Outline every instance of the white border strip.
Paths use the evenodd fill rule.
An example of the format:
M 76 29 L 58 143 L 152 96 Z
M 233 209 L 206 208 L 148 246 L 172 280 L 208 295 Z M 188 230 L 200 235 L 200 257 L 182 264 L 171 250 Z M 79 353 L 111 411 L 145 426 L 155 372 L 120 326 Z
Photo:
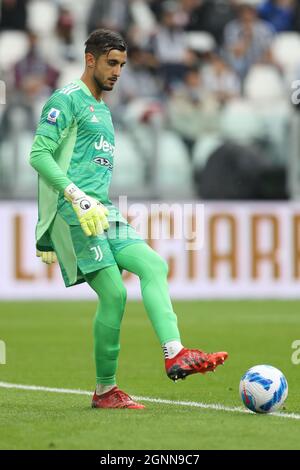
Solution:
M 175 401 L 163 399 L 147 397 L 137 396 L 132 396 L 133 399 L 152 403 L 180 406 L 194 407 L 202 409 L 230 412 L 233 413 L 243 413 L 255 415 L 251 411 L 238 407 L 227 407 L 222 405 L 216 404 L 207 404 L 199 402 L 179 401 Z M 41 386 L 27 385 L 7 383 L 5 382 L 0 382 L 0 388 L 9 389 L 16 389 L 30 391 L 37 391 L 54 393 L 69 394 L 83 395 L 88 396 L 92 396 L 92 392 L 88 391 L 69 389 L 56 388 L 52 388 Z M 287 419 L 300 420 L 300 414 L 276 412 L 271 414 L 271 416 L 274 416 Z

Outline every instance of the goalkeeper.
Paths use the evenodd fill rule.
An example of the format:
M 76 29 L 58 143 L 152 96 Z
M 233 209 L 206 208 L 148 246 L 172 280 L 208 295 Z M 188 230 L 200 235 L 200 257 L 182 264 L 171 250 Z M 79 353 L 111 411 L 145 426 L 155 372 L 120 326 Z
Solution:
M 39 186 L 38 190 L 39 214 L 36 232 L 37 255 L 46 263 L 52 263 L 57 256 L 66 288 L 86 281 L 100 298 L 94 322 L 94 347 L 96 370 L 96 388 L 91 405 L 96 408 L 145 408 L 116 386 L 116 374 L 120 343 L 120 328 L 126 300 L 126 294 L 121 275 L 123 269 L 135 274 L 140 278 L 143 301 L 150 320 L 164 352 L 166 373 L 171 379 L 176 380 L 197 372 L 202 373 L 213 370 L 227 358 L 227 353 L 205 353 L 199 350 L 186 349 L 182 346 L 176 317 L 169 297 L 167 279 L 167 264 L 135 231 L 109 199 L 109 190 L 114 162 L 114 130 L 109 109 L 103 100 L 103 91 L 112 91 L 126 61 L 126 45 L 120 34 L 106 30 L 97 30 L 90 35 L 85 44 L 85 70 L 80 80 L 76 80 L 53 94 L 44 106 L 30 156 L 30 162 L 39 175 Z

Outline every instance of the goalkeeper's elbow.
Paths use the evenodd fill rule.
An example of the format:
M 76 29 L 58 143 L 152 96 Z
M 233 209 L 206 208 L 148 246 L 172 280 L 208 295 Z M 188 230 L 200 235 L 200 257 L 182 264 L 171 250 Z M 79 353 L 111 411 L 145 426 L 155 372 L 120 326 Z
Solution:
M 36 162 L 34 153 L 36 153 L 32 151 L 30 154 L 29 159 L 28 161 L 32 168 L 33 167 L 36 171 Z

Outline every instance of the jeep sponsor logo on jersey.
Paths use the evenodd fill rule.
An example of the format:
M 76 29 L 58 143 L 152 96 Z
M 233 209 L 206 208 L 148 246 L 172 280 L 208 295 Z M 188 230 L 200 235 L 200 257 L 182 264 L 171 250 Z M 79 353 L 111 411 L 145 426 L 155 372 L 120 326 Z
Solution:
M 98 165 L 104 166 L 111 170 L 113 169 L 113 165 L 112 164 L 108 159 L 101 157 L 97 157 L 93 159 L 94 160 L 92 161 Z
M 115 150 L 115 146 L 110 143 L 104 139 L 104 135 L 103 137 L 102 135 L 100 141 L 95 143 L 95 149 L 97 150 L 101 150 L 105 153 L 109 153 L 111 157 L 114 157 Z

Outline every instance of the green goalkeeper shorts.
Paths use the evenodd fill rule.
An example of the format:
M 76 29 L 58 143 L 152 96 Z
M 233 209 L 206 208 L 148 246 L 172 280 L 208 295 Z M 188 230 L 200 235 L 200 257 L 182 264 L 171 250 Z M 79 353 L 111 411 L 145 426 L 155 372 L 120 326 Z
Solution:
M 100 236 L 92 237 L 87 237 L 84 233 L 80 225 L 68 225 L 64 219 L 58 214 L 57 214 L 49 230 L 49 235 L 58 259 L 64 281 L 67 287 L 85 282 L 84 275 L 117 264 L 115 258 L 115 254 L 125 247 L 134 243 L 145 242 L 129 223 L 117 222 L 110 222 L 110 228 Z

